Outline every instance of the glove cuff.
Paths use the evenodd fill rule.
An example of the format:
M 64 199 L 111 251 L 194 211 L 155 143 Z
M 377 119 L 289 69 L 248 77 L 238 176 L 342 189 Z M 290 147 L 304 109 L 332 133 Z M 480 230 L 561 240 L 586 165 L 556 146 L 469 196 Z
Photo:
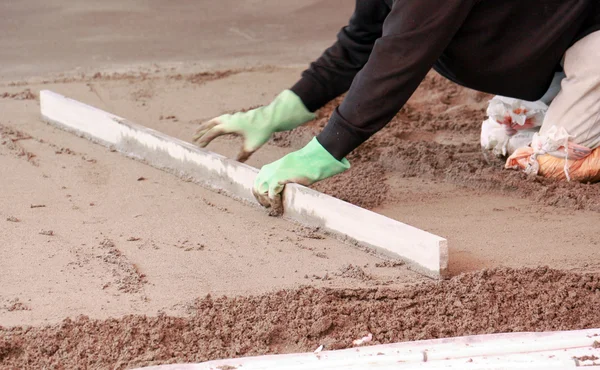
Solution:
M 305 147 L 304 149 L 308 158 L 314 159 L 314 166 L 320 168 L 324 177 L 330 177 L 338 174 L 350 169 L 351 166 L 349 161 L 345 158 L 338 160 L 329 153 L 321 144 L 315 136 Z
M 273 127 L 275 132 L 288 131 L 300 126 L 305 123 L 310 121 L 316 118 L 316 115 L 308 110 L 302 101 L 300 97 L 290 90 L 284 90 L 274 99 L 272 103 L 267 106 L 267 110 L 271 111 L 271 115 L 272 122 L 276 122 L 276 125 Z

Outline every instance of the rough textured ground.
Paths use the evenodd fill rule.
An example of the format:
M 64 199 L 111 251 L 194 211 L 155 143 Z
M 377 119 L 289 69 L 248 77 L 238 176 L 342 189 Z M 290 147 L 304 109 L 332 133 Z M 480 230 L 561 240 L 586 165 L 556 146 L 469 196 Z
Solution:
M 344 175 L 318 184 L 317 188 L 353 203 L 370 208 L 374 208 L 384 203 L 390 189 L 385 183 L 382 187 L 376 187 L 387 178 L 387 173 L 392 172 L 402 177 L 444 181 L 478 190 L 494 190 L 509 196 L 527 198 L 546 205 L 600 212 L 600 186 L 596 184 L 579 184 L 551 181 L 538 177 L 532 180 L 520 172 L 503 170 L 502 161 L 489 157 L 491 165 L 482 154 L 478 138 L 488 101 L 492 96 L 460 87 L 433 72 L 428 76 L 398 115 L 381 131 L 350 155 L 349 159 L 354 167 Z M 303 138 L 316 134 L 327 123 L 328 117 L 341 100 L 337 99 L 322 109 L 316 120 L 291 133 L 279 133 L 274 140 L 275 145 L 289 146 Z M 367 179 L 359 182 L 349 180 L 357 177 Z
M 124 368 L 155 364 L 182 362 L 198 362 L 220 358 L 314 350 L 323 343 L 326 349 L 351 348 L 353 340 L 372 332 L 375 344 L 475 334 L 522 331 L 548 331 L 600 327 L 600 317 L 597 308 L 600 303 L 600 275 L 567 273 L 545 268 L 531 269 L 496 269 L 461 275 L 449 281 L 425 283 L 396 291 L 384 288 L 331 290 L 308 287 L 295 290 L 284 290 L 265 295 L 233 298 L 203 297 L 191 305 L 189 317 L 174 317 L 163 315 L 157 317 L 135 316 L 99 321 L 80 316 L 52 326 L 33 328 L 0 328 L 0 364 L 6 368 Z
M 323 343 L 326 349 L 344 348 L 370 331 L 376 343 L 506 331 L 579 329 L 599 326 L 600 251 L 597 232 L 600 195 L 599 185 L 557 183 L 501 169 L 501 163 L 488 163 L 479 151 L 479 132 L 489 96 L 453 85 L 432 73 L 389 125 L 349 156 L 353 167 L 349 172 L 314 186 L 322 191 L 449 239 L 451 281 L 428 282 L 397 262 L 387 262 L 308 230 L 268 217 L 262 210 L 253 209 L 43 124 L 39 118 L 39 90 L 49 89 L 122 116 L 175 137 L 188 141 L 200 122 L 218 115 L 263 105 L 296 81 L 305 65 L 334 40 L 335 33 L 350 15 L 352 0 L 182 2 L 146 1 L 26 1 L 0 3 L 1 24 L 0 89 L 0 329 L 0 368 L 127 368 L 149 364 L 210 360 L 227 357 L 313 350 Z M 278 134 L 248 161 L 256 168 L 304 145 L 324 125 L 339 99 L 320 110 L 316 120 L 293 132 Z M 219 139 L 208 148 L 231 157 L 238 153 L 239 139 Z
M 318 183 L 313 187 L 342 199 L 448 238 L 450 242 L 450 270 L 453 274 L 496 266 L 533 266 L 549 264 L 555 267 L 583 271 L 596 271 L 600 267 L 595 261 L 598 242 L 590 231 L 595 229 L 600 205 L 600 184 L 586 184 L 557 182 L 539 177 L 531 179 L 521 173 L 503 169 L 503 161 L 482 154 L 479 142 L 480 128 L 490 96 L 457 86 L 432 71 L 406 105 L 388 125 L 349 156 L 353 168 L 340 176 Z M 297 149 L 325 125 L 331 112 L 341 100 L 337 99 L 320 110 L 316 120 L 294 131 L 277 134 L 272 142 L 275 146 Z
M 0 108 L 5 114 L 0 120 L 0 165 L 3 169 L 2 188 L 0 195 L 0 325 L 36 324 L 61 321 L 65 317 L 85 314 L 96 319 L 127 314 L 156 314 L 160 311 L 184 315 L 186 306 L 197 297 L 207 294 L 255 294 L 307 284 L 315 286 L 371 286 L 379 284 L 396 285 L 423 279 L 402 266 L 394 269 L 375 267 L 381 261 L 376 257 L 280 219 L 270 218 L 262 209 L 255 209 L 113 152 L 40 122 L 38 102 L 32 92 L 24 101 L 20 95 L 0 100 Z M 72 78 L 36 86 L 35 96 L 43 86 L 95 98 L 109 105 L 122 101 L 129 111 L 144 112 L 143 102 L 151 99 L 144 88 L 146 84 L 163 84 L 184 94 L 209 81 L 236 77 L 231 73 L 172 73 L 161 79 L 123 74 L 97 74 L 84 78 Z M 358 266 L 372 277 L 367 281 L 336 273 L 349 265 Z M 175 109 L 168 109 L 154 115 L 154 122 L 176 126 Z M 12 91 L 26 91 L 25 86 L 11 86 Z
M 140 340 L 122 351 L 114 351 L 122 342 L 114 341 L 108 351 L 99 339 L 69 341 L 72 335 L 101 335 L 128 338 L 154 330 L 187 330 L 213 322 L 190 310 L 195 298 L 209 293 L 234 297 L 216 302 L 253 307 L 258 299 L 269 301 L 282 295 L 327 301 L 341 295 L 322 288 L 360 289 L 356 313 L 376 314 L 381 300 L 369 298 L 364 289 L 387 289 L 390 293 L 424 279 L 402 267 L 383 263 L 376 258 L 280 220 L 267 217 L 265 212 L 247 207 L 48 126 L 39 120 L 38 90 L 51 89 L 186 140 L 200 121 L 223 113 L 265 104 L 283 87 L 293 83 L 301 69 L 269 67 L 212 72 L 166 67 L 154 67 L 7 83 L 1 86 L 0 106 L 6 114 L 0 121 L 0 160 L 6 171 L 0 202 L 3 224 L 1 258 L 0 322 L 12 333 L 24 331 L 18 325 L 36 325 L 28 334 L 4 336 L 5 363 L 29 361 L 94 361 L 119 367 L 149 363 L 212 359 L 235 355 L 308 350 L 320 341 L 337 348 L 368 329 L 358 323 L 304 338 L 286 330 L 266 345 L 251 336 L 253 347 L 219 338 L 209 352 L 182 353 L 183 344 L 164 340 L 163 350 L 144 346 Z M 320 190 L 449 238 L 451 274 L 504 266 L 515 268 L 543 266 L 579 272 L 600 272 L 595 224 L 598 216 L 592 203 L 549 202 L 535 193 L 555 194 L 558 199 L 572 199 L 544 189 L 575 189 L 592 198 L 597 185 L 560 185 L 531 180 L 486 164 L 478 149 L 478 127 L 485 99 L 479 94 L 462 89 L 453 94 L 457 108 L 442 107 L 435 88 L 455 90 L 431 74 L 422 88 L 386 129 L 350 156 L 352 171 L 314 186 Z M 380 342 L 459 334 L 489 332 L 524 329 L 577 328 L 592 325 L 580 311 L 561 310 L 560 321 L 531 321 L 531 313 L 516 314 L 508 308 L 515 321 L 481 324 L 458 317 L 453 323 L 456 332 L 441 324 L 439 333 L 423 325 L 387 336 L 371 328 Z M 287 134 L 280 134 L 248 161 L 257 167 L 303 145 L 326 121 L 331 104 L 308 126 Z M 488 275 L 476 273 L 426 288 L 445 298 L 457 294 L 458 281 L 465 278 L 464 289 L 477 291 Z M 91 317 L 62 324 L 68 332 L 55 332 L 60 343 L 44 349 L 18 349 L 63 326 L 41 329 L 40 325 L 80 315 Z M 535 279 L 529 270 L 495 270 L 494 274 L 510 274 L 517 281 L 546 286 L 545 275 Z M 273 335 L 267 314 L 249 313 L 258 335 Z M 230 156 L 237 152 L 239 139 L 218 139 L 210 148 Z M 181 337 L 201 346 L 206 335 L 199 340 L 189 333 Z M 474 305 L 489 305 L 489 297 L 473 298 Z M 271 305 L 272 317 L 289 314 Z M 426 297 L 425 287 L 407 287 Z M 465 312 L 476 317 L 482 312 L 468 308 Z M 343 301 L 323 304 L 333 310 Z M 413 307 L 430 311 L 421 301 Z M 79 355 L 98 353 L 98 360 Z M 67 352 L 59 348 L 79 342 Z M 518 185 L 503 188 L 510 179 Z M 266 294 L 257 298 L 242 298 L 254 294 Z M 287 293 L 267 293 L 286 288 Z M 519 190 L 530 185 L 533 192 Z M 315 310 L 314 321 L 322 316 Z M 234 92 L 238 99 L 226 98 Z M 560 289 L 554 284 L 547 291 Z

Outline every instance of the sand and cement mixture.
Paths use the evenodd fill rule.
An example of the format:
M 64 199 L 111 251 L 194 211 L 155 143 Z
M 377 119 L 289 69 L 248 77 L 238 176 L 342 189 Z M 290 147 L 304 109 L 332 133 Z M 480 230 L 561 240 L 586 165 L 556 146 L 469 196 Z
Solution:
M 55 5 L 45 10 L 67 17 L 82 17 L 71 31 L 81 34 L 80 48 L 97 47 L 116 61 L 88 60 L 72 49 L 60 57 L 43 45 L 30 51 L 43 54 L 38 68 L 17 62 L 24 46 L 39 43 L 38 33 L 12 32 L 10 27 L 25 19 L 43 25 L 44 12 L 27 12 L 28 1 L 0 7 L 12 19 L 0 28 L 7 36 L 0 44 L 14 52 L 0 59 L 0 169 L 0 368 L 130 368 L 153 364 L 201 361 L 249 355 L 311 351 L 324 344 L 326 350 L 350 347 L 353 340 L 372 332 L 373 344 L 484 333 L 581 329 L 600 326 L 600 255 L 598 232 L 600 186 L 592 184 L 557 183 L 501 169 L 501 163 L 487 163 L 479 148 L 479 131 L 489 96 L 458 87 L 431 73 L 391 124 L 350 155 L 351 171 L 315 185 L 318 190 L 442 236 L 449 240 L 451 280 L 431 282 L 399 263 L 387 261 L 324 236 L 317 230 L 302 228 L 148 166 L 54 128 L 40 121 L 38 91 L 49 89 L 187 141 L 199 123 L 216 115 L 263 105 L 296 80 L 303 68 L 284 66 L 294 61 L 307 62 L 331 42 L 331 36 L 347 15 L 326 26 L 312 16 L 350 7 L 342 1 L 308 1 L 306 7 L 273 0 L 263 16 L 249 19 L 254 1 L 246 1 L 202 30 L 210 41 L 222 36 L 222 44 L 192 44 L 183 37 L 193 9 L 154 8 L 111 1 L 92 6 L 83 0 L 77 8 Z M 277 135 L 247 162 L 256 168 L 304 145 L 324 124 L 338 100 L 318 112 L 318 118 L 300 129 Z M 136 27 L 155 37 L 153 45 L 139 44 L 140 50 L 164 49 L 163 59 L 135 52 Z M 118 18 L 118 32 L 132 37 L 98 39 L 80 32 L 90 26 L 106 31 Z M 240 141 L 224 137 L 209 146 L 211 150 L 234 157 Z M 282 15 L 320 24 L 302 34 Z M 172 64 L 169 60 L 219 60 L 219 62 Z M 168 33 L 160 30 L 179 16 L 183 20 Z M 61 31 L 48 26 L 46 32 L 60 39 Z M 221 50 L 220 54 L 204 58 L 207 49 Z M 158 21 L 158 26 L 143 23 L 149 17 Z M 223 52 L 237 46 L 238 55 Z M 303 37 L 312 42 L 301 48 Z M 278 55 L 267 55 L 275 47 Z
M 372 332 L 375 344 L 475 334 L 521 331 L 547 331 L 598 327 L 600 323 L 597 307 L 600 303 L 600 275 L 580 275 L 539 268 L 535 269 L 495 269 L 464 275 L 439 283 L 430 282 L 404 289 L 319 289 L 311 287 L 280 291 L 266 295 L 234 298 L 217 298 L 209 296 L 197 299 L 189 308 L 190 312 L 186 317 L 159 316 L 153 317 L 135 315 L 117 319 L 95 320 L 85 317 L 68 319 L 57 325 L 39 328 L 21 328 L 3 329 L 0 341 L 0 361 L 7 366 L 41 368 L 45 366 L 69 368 L 123 368 L 153 364 L 197 362 L 220 358 L 313 350 L 322 345 L 327 349 L 351 348 L 353 340 Z

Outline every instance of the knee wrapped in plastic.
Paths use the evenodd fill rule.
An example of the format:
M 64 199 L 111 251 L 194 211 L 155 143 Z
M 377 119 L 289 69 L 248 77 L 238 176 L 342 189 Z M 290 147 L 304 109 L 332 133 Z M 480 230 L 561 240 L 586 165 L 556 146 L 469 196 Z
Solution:
M 542 176 L 558 180 L 569 180 L 594 183 L 600 181 L 600 148 L 595 148 L 587 157 L 578 160 L 568 159 L 562 159 L 548 154 L 537 156 L 535 159 L 538 165 L 536 174 Z M 516 150 L 507 161 L 506 168 L 527 170 L 530 165 L 534 152 L 532 147 L 524 147 Z
M 499 157 L 504 157 L 511 154 L 517 149 L 522 147 L 529 146 L 533 138 L 534 134 L 538 132 L 543 121 L 548 106 L 542 102 L 529 102 L 507 97 L 495 96 L 489 103 L 487 111 L 488 119 L 482 123 L 481 137 L 480 137 L 482 149 L 492 151 L 493 154 Z
M 589 35 L 576 43 L 565 53 L 564 68 L 567 79 L 562 80 L 560 92 L 552 102 L 545 116 L 540 132 L 533 137 L 531 147 L 518 149 L 506 162 L 506 168 L 522 169 L 532 175 L 539 175 L 551 178 L 573 180 L 583 182 L 600 182 L 600 62 L 600 31 Z

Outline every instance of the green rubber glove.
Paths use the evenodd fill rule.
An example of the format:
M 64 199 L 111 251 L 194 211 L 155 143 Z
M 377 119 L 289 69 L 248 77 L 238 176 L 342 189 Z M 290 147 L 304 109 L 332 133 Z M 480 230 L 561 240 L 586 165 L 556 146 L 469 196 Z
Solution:
M 306 146 L 298 151 L 290 153 L 278 160 L 262 167 L 255 181 L 253 189 L 253 194 L 261 205 L 271 209 L 270 215 L 277 216 L 283 214 L 283 206 L 281 194 L 286 184 L 291 183 L 295 183 L 307 186 L 346 171 L 350 168 L 350 163 L 345 158 L 341 161 L 336 160 L 314 137 Z
M 192 139 L 201 147 L 205 147 L 217 137 L 228 134 L 235 134 L 243 137 L 243 146 L 237 157 L 237 161 L 244 162 L 257 150 L 269 140 L 273 133 L 283 131 L 291 130 L 315 118 L 315 114 L 308 111 L 299 97 L 290 90 L 285 90 L 278 95 L 269 105 L 244 112 L 223 115 L 201 124 Z

